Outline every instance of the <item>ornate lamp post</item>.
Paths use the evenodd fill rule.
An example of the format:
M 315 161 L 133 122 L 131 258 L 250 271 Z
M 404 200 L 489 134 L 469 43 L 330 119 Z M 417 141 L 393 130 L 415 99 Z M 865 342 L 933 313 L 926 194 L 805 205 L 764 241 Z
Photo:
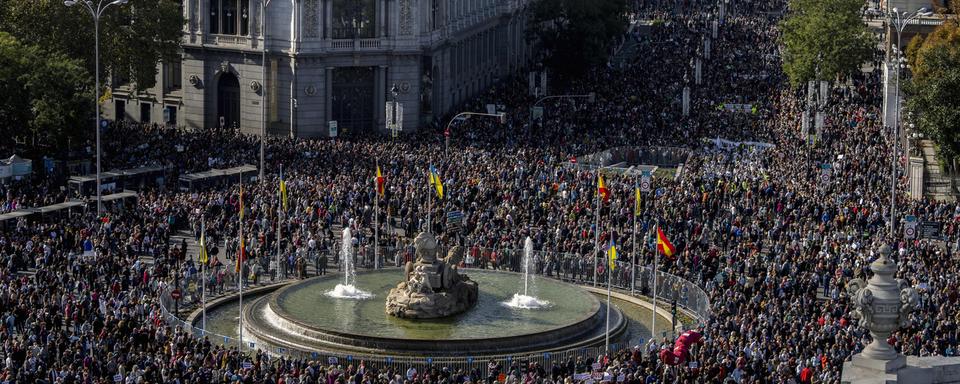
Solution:
M 853 356 L 853 364 L 861 367 L 892 372 L 906 365 L 906 358 L 894 350 L 886 340 L 894 330 L 910 325 L 909 315 L 916 307 L 919 302 L 918 294 L 905 280 L 893 278 L 898 266 L 889 256 L 892 252 L 889 246 L 885 245 L 879 249 L 880 257 L 869 265 L 874 274 L 867 282 L 859 278 L 851 280 L 848 285 L 847 291 L 855 308 L 851 316 L 859 321 L 859 325 L 869 330 L 873 340 L 860 354 Z
M 101 129 L 100 124 L 100 87 L 99 64 L 99 22 L 103 13 L 109 6 L 126 4 L 129 0 L 117 0 L 109 1 L 101 0 L 96 3 L 90 0 L 66 0 L 63 5 L 70 7 L 81 3 L 90 13 L 94 21 L 95 31 L 95 76 L 96 80 L 95 97 L 96 114 L 95 118 L 96 124 L 96 180 L 97 212 L 98 216 L 102 214 L 101 183 L 101 160 L 100 133 Z

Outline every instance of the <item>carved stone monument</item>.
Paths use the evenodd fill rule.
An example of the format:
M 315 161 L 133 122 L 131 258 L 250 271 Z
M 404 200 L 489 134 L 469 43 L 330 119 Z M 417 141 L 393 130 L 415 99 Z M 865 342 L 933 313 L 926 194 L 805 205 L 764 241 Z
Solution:
M 402 318 L 420 319 L 444 317 L 464 312 L 476 304 L 478 297 L 478 287 L 476 282 L 458 273 L 458 265 L 462 259 L 464 251 L 462 247 L 456 246 L 449 251 L 447 257 L 443 259 L 437 258 L 438 246 L 435 236 L 425 232 L 419 234 L 414 241 L 416 253 L 416 261 L 407 263 L 404 270 L 404 279 L 388 295 L 385 308 L 387 314 Z
M 853 356 L 851 361 L 844 364 L 841 383 L 952 383 L 960 381 L 960 362 L 956 358 L 903 356 L 887 343 L 888 338 L 897 328 L 910 326 L 909 314 L 917 307 L 919 300 L 918 294 L 905 280 L 892 278 L 897 270 L 897 264 L 890 258 L 891 250 L 888 246 L 884 246 L 879 250 L 880 256 L 869 266 L 875 274 L 869 280 L 855 279 L 849 282 L 847 291 L 855 308 L 851 316 L 859 321 L 859 325 L 869 330 L 873 340 L 862 352 Z

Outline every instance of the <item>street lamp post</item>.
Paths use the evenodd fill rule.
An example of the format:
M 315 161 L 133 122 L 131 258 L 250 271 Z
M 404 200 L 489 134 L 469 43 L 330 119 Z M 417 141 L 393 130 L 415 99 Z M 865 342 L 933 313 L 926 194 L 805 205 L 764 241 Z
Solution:
M 901 37 L 905 27 L 928 12 L 923 8 L 910 12 L 906 12 L 900 13 L 896 7 L 888 15 L 888 20 L 894 31 L 897 35 L 897 45 L 891 51 L 895 57 L 888 57 L 888 66 L 892 66 L 896 73 L 894 107 L 896 112 L 893 130 L 893 140 L 891 170 L 890 222 L 890 231 L 891 241 L 895 236 L 896 187 L 898 154 L 897 145 L 900 139 L 899 134 L 900 119 L 901 117 L 900 98 L 900 76 L 901 68 L 905 66 L 904 62 L 903 53 L 901 49 Z
M 266 108 L 265 95 L 267 91 L 266 86 L 266 68 L 267 64 L 266 59 L 266 44 L 267 40 L 266 35 L 266 8 L 271 0 L 261 0 L 260 28 L 261 41 L 262 66 L 262 84 L 260 88 L 261 96 L 261 120 L 260 155 L 260 160 L 259 181 L 264 182 L 265 164 L 265 147 L 266 125 Z
M 446 126 L 444 131 L 445 139 L 445 155 L 448 153 L 449 143 L 451 133 L 450 128 L 453 122 L 458 118 L 462 116 L 478 116 L 497 117 L 502 125 L 506 122 L 506 114 L 502 112 L 491 114 L 492 113 L 469 112 L 460 112 L 451 119 Z
M 70 7 L 81 3 L 91 14 L 93 18 L 95 27 L 95 102 L 96 114 L 95 118 L 96 140 L 96 180 L 97 212 L 98 216 L 102 214 L 101 183 L 101 168 L 100 123 L 100 88 L 99 65 L 99 21 L 105 9 L 112 5 L 121 5 L 127 3 L 128 0 L 117 0 L 109 1 L 101 0 L 95 4 L 90 0 L 66 0 L 63 5 Z

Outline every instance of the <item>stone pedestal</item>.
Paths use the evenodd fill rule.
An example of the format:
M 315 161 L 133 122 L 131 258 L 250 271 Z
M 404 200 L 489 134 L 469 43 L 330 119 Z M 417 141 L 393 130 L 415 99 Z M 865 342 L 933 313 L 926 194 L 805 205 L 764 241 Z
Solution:
M 901 327 L 907 327 L 910 323 L 908 315 L 917 307 L 919 300 L 917 293 L 905 280 L 895 279 L 894 275 L 898 269 L 896 263 L 892 258 L 892 250 L 886 245 L 879 250 L 879 257 L 869 265 L 874 274 L 868 281 L 853 279 L 848 283 L 847 290 L 855 309 L 851 314 L 853 318 L 858 320 L 859 325 L 869 330 L 873 340 L 861 353 L 853 356 L 852 361 L 844 363 L 841 383 L 904 383 L 909 384 L 960 383 L 960 358 L 926 357 L 906 357 L 898 353 L 886 341 L 892 332 Z
M 850 362 L 846 362 L 843 366 L 841 383 L 848 384 L 885 384 L 889 383 L 908 384 L 933 384 L 960 383 L 960 357 L 918 357 L 914 356 L 908 357 L 899 356 L 898 360 L 902 361 L 903 365 L 890 371 L 884 371 L 888 366 L 875 367 L 875 364 L 868 359 L 862 358 L 858 359 L 858 355 Z

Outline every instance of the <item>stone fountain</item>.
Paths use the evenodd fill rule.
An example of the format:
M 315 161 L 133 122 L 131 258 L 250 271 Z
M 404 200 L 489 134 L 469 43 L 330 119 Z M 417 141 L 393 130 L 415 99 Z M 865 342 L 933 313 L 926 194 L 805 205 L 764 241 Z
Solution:
M 414 241 L 416 261 L 407 263 L 404 272 L 404 278 L 387 296 L 385 309 L 387 314 L 400 318 L 417 319 L 425 319 L 445 317 L 461 313 L 473 307 L 478 301 L 478 284 L 458 272 L 458 266 L 463 257 L 464 249 L 459 246 L 453 247 L 448 253 L 446 258 L 438 259 L 438 244 L 436 239 L 431 233 L 421 232 Z
M 859 320 L 859 325 L 869 330 L 873 341 L 843 366 L 841 383 L 903 383 L 908 384 L 919 383 L 951 383 L 960 382 L 960 362 L 956 358 L 903 356 L 886 342 L 893 331 L 910 325 L 909 315 L 917 306 L 920 300 L 917 293 L 905 280 L 893 278 L 897 270 L 897 263 L 890 258 L 892 250 L 884 244 L 879 251 L 879 257 L 869 265 L 874 274 L 868 281 L 854 279 L 848 283 L 847 292 L 855 309 L 851 312 L 853 318 Z

